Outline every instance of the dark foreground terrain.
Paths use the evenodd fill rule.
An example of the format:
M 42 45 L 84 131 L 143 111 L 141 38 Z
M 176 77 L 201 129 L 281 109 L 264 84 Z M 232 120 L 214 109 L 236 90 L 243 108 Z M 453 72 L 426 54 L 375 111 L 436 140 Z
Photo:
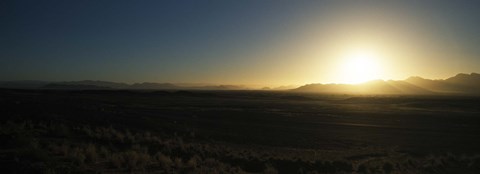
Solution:
M 291 173 L 480 173 L 480 97 L 427 96 L 368 96 L 324 95 L 281 92 L 255 91 L 67 91 L 41 90 L 17 90 L 1 89 L 0 94 L 0 165 L 2 173 Z

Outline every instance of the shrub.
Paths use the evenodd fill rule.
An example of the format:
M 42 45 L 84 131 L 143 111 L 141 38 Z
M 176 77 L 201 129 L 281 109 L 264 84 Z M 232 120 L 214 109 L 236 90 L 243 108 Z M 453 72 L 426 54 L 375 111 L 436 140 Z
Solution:
M 150 159 L 151 159 L 149 154 L 143 153 L 137 153 L 138 157 L 137 166 L 142 169 L 146 167 L 150 161 Z
M 394 169 L 392 164 L 388 162 L 386 162 L 383 166 L 383 168 L 384 172 L 388 174 L 392 172 L 393 170 Z
M 263 172 L 263 173 L 268 174 L 278 174 L 278 170 L 271 165 L 267 164 L 265 167 L 264 171 Z
M 138 157 L 137 152 L 133 151 L 127 151 L 129 152 L 125 152 L 124 157 L 126 164 L 129 169 L 133 169 L 137 168 Z
M 123 143 L 125 138 L 125 134 L 124 136 L 121 132 L 117 131 L 115 131 L 114 133 L 114 137 L 115 137 L 117 141 L 119 141 Z
M 124 163 L 124 161 L 123 156 L 115 153 L 116 154 L 112 154 L 110 157 L 110 162 L 112 165 L 113 166 L 116 168 L 121 168 Z
M 63 156 L 67 156 L 69 152 L 69 146 L 64 143 L 63 143 L 60 145 L 56 145 L 55 143 L 51 143 L 50 146 L 50 148 L 53 154 L 58 154 Z
M 332 162 L 333 167 L 335 167 L 335 169 L 342 171 L 351 172 L 353 171 L 353 167 L 352 167 L 351 163 L 343 161 L 336 161 Z
M 170 157 L 169 157 L 165 155 L 160 152 L 159 152 L 155 155 L 154 159 L 155 158 L 164 169 L 167 169 L 171 167 L 173 163 L 173 162 Z
M 201 158 L 197 155 L 196 155 L 192 157 L 187 161 L 186 166 L 189 168 L 196 168 L 198 164 L 198 162 L 200 159 Z
M 62 124 L 54 125 L 56 124 L 52 124 L 50 125 L 52 133 L 52 134 L 60 137 L 69 137 L 71 135 L 71 131 L 70 131 L 69 127 L 65 126 L 67 125 Z
M 127 130 L 125 134 L 127 134 L 125 136 L 127 140 L 131 143 L 134 143 L 135 142 L 135 138 L 133 134 L 128 130 Z
M 84 165 L 84 164 L 86 157 L 81 150 L 82 149 L 76 148 L 74 148 L 71 153 L 71 157 L 72 157 L 76 164 L 80 165 Z
M 362 164 L 358 167 L 357 172 L 360 173 L 368 173 L 368 170 L 365 164 Z
M 85 149 L 85 153 L 86 159 L 90 162 L 95 163 L 97 161 L 98 157 L 97 151 L 95 145 L 91 144 L 88 144 L 86 148 Z
M 88 126 L 83 126 L 81 130 L 88 136 L 90 137 L 94 137 L 94 133 L 91 128 L 87 125 Z
M 208 158 L 204 160 L 204 163 L 206 167 L 210 167 L 212 168 L 216 166 L 218 162 L 218 161 L 212 158 Z
M 175 157 L 174 162 L 175 167 L 178 168 L 182 168 L 183 164 L 182 163 L 182 159 L 177 157 Z
M 98 154 L 99 152 L 99 155 L 103 157 L 108 159 L 110 156 L 111 155 L 109 150 L 104 146 L 100 146 L 102 147 L 100 148 Z

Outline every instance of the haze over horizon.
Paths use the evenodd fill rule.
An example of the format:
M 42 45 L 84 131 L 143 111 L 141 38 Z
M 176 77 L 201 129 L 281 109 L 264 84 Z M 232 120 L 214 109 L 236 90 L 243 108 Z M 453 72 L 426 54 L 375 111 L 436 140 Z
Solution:
M 151 82 L 229 84 L 266 86 L 297 85 L 316 83 L 357 83 L 376 79 L 391 80 L 403 80 L 411 76 L 418 76 L 429 79 L 445 79 L 460 73 L 480 72 L 480 15 L 477 11 L 480 3 L 473 1 L 403 1 L 399 2 L 371 1 L 175 1 L 152 1 L 141 3 L 122 1 L 80 1 L 76 2 L 56 1 L 7 1 L 0 2 L 0 20 L 3 24 L 0 30 L 0 81 L 13 80 L 35 80 L 58 81 L 97 80 L 133 83 L 140 82 Z

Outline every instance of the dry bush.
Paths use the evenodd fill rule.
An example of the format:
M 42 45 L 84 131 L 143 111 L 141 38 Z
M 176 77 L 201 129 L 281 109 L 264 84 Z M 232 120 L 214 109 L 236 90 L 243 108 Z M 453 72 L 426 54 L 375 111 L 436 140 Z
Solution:
M 87 161 L 94 163 L 97 162 L 98 158 L 99 158 L 95 145 L 91 144 L 88 144 L 86 148 L 85 149 L 85 154 Z
M 62 123 L 59 124 L 51 123 L 49 127 L 51 132 L 53 136 L 54 135 L 62 137 L 69 137 L 71 135 L 71 131 L 69 127 Z
M 77 147 L 75 148 L 71 151 L 70 156 L 72 157 L 76 164 L 83 166 L 85 162 L 86 156 L 85 156 L 83 151 L 79 148 Z
M 388 162 L 387 162 L 382 166 L 384 167 L 382 167 L 384 171 L 386 174 L 390 174 L 394 169 L 394 168 L 393 164 L 392 164 Z
M 105 147 L 106 146 L 101 146 L 98 152 L 99 155 L 107 159 L 109 158 L 111 154 L 110 150 Z
M 157 153 L 154 157 L 155 160 L 159 163 L 162 168 L 167 169 L 171 167 L 173 163 L 173 162 L 170 157 L 167 156 L 160 152 L 157 152 Z
M 135 136 L 128 130 L 126 130 L 125 136 L 127 141 L 131 143 L 135 143 Z
M 183 167 L 183 163 L 181 158 L 175 157 L 173 161 L 175 167 L 179 169 Z
M 264 171 L 263 172 L 263 173 L 268 174 L 278 174 L 278 170 L 271 165 L 267 164 L 265 167 Z
M 128 151 L 124 153 L 124 157 L 126 164 L 127 168 L 132 169 L 138 168 L 137 167 L 138 157 L 137 152 L 133 151 Z
M 124 155 L 123 159 L 124 158 L 126 165 L 129 169 L 143 169 L 147 166 L 150 161 L 150 157 L 148 154 L 140 152 L 138 152 L 130 150 L 131 151 L 128 151 L 123 154 Z
M 114 134 L 115 139 L 118 141 L 123 143 L 125 140 L 125 135 L 124 135 L 119 131 L 115 131 Z
M 144 146 L 142 146 L 139 144 L 133 144 L 131 149 L 135 151 L 144 153 L 148 153 L 148 147 Z
M 70 148 L 67 144 L 63 143 L 60 145 L 54 145 L 52 151 L 54 154 L 58 154 L 63 156 L 67 156 L 69 152 Z
M 143 135 L 144 140 L 149 142 L 150 141 L 152 137 L 151 138 L 151 133 L 149 131 L 145 131 L 147 132 L 144 132 L 144 137 Z
M 113 167 L 114 166 L 116 168 L 120 168 L 118 169 L 122 168 L 122 167 L 125 162 L 125 159 L 124 161 L 123 156 L 116 153 L 115 153 L 111 155 L 109 160 Z
M 140 168 L 143 169 L 144 168 L 150 163 L 151 159 L 150 155 L 146 153 L 137 153 L 138 157 L 137 165 L 139 169 Z
M 91 126 L 85 125 L 87 126 L 83 126 L 81 129 L 82 132 L 86 134 L 86 135 L 90 137 L 94 137 L 95 134 L 94 133 L 90 127 Z
M 145 140 L 143 134 L 137 132 L 137 134 L 136 132 L 134 136 L 137 143 L 140 142 L 145 142 Z
M 204 160 L 204 165 L 207 167 L 212 167 L 212 168 L 217 166 L 218 162 L 218 161 L 212 158 L 208 158 Z
M 196 155 L 192 157 L 186 162 L 186 167 L 189 168 L 196 168 L 198 166 L 198 162 L 202 160 L 201 159 L 198 155 Z

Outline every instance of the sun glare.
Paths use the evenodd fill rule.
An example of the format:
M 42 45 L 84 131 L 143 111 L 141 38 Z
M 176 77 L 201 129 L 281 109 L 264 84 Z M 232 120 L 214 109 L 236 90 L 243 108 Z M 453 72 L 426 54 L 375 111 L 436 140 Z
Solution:
M 348 83 L 352 84 L 364 82 L 371 80 L 374 80 L 379 78 L 380 71 L 380 67 L 378 63 L 378 56 L 373 52 L 365 50 L 357 50 L 351 52 L 345 56 L 344 61 L 341 65 L 340 69 L 341 69 L 342 83 Z

